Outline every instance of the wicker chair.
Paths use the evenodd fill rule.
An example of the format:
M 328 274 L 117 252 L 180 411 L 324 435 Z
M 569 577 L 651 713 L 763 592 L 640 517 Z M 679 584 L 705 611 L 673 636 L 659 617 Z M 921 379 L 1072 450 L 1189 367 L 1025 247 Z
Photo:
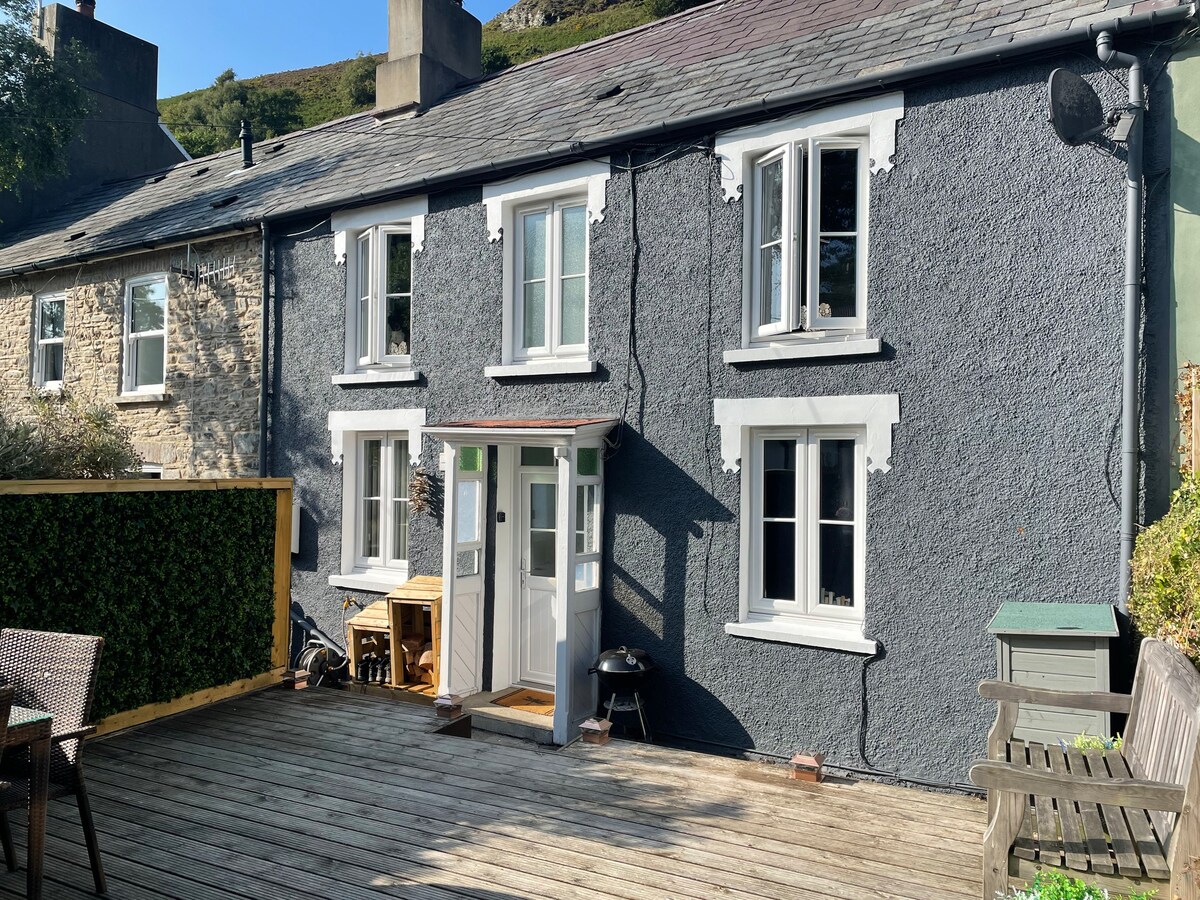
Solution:
M 96 889 L 101 895 L 107 890 L 81 762 L 85 736 L 94 731 L 88 724 L 103 641 L 102 637 L 33 631 L 6 628 L 0 631 L 0 684 L 15 689 L 15 705 L 52 713 L 53 736 L 50 756 L 49 799 L 73 794 L 77 801 Z M 9 783 L 0 790 L 0 835 L 9 871 L 16 870 L 16 858 L 6 812 L 26 807 L 29 794 L 29 761 L 27 748 L 4 755 L 2 777 Z

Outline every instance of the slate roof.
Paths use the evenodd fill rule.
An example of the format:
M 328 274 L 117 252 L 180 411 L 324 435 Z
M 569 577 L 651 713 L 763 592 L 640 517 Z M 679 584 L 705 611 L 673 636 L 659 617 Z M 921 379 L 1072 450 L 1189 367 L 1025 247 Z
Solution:
M 242 170 L 239 150 L 181 164 L 150 179 L 143 177 L 106 184 L 12 236 L 0 238 L 0 276 L 30 266 L 66 265 L 109 253 L 210 234 L 305 210 L 345 206 L 387 190 L 418 195 L 425 183 L 474 174 L 476 182 L 490 181 L 479 170 L 498 171 L 580 153 L 579 141 L 595 147 L 631 130 L 648 128 L 704 113 L 745 111 L 750 102 L 897 72 L 922 62 L 948 58 L 1182 4 L 1174 0 L 721 0 L 675 16 L 527 63 L 466 85 L 421 115 L 378 124 L 368 112 L 258 145 L 255 168 Z

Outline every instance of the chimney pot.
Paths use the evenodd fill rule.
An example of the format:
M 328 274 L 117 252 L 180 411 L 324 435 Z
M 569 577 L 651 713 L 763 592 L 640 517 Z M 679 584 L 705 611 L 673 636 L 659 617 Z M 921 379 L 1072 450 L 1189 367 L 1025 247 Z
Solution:
M 248 120 L 241 120 L 241 130 L 239 136 L 241 142 L 243 161 L 243 168 L 249 168 L 254 166 L 253 151 L 253 134 Z
M 90 18 L 95 18 L 95 14 L 96 0 L 76 0 L 76 8 L 78 12 Z

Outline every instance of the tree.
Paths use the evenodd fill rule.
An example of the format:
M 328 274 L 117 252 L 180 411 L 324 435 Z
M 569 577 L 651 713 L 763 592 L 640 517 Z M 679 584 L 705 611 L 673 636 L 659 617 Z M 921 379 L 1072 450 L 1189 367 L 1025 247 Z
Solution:
M 490 44 L 485 44 L 482 50 L 481 69 L 483 75 L 489 75 L 510 67 L 512 63 L 511 58 L 504 48 Z
M 351 106 L 357 109 L 373 106 L 376 100 L 376 72 L 378 64 L 377 58 L 360 52 L 346 67 L 342 75 L 342 88 Z
M 301 128 L 299 109 L 302 99 L 296 91 L 289 89 L 264 89 L 239 80 L 232 69 L 228 69 L 215 79 L 214 85 L 185 98 L 172 112 L 170 117 L 178 123 L 170 126 L 180 142 L 194 158 L 209 155 L 237 146 L 241 124 L 243 118 L 251 123 L 256 140 L 274 137 Z
M 90 99 L 81 82 L 91 68 L 87 56 L 75 41 L 62 56 L 54 57 L 34 37 L 32 27 L 37 8 L 36 0 L 0 0 L 0 191 L 16 189 L 19 181 L 33 186 L 65 171 L 68 146 L 76 134 L 80 120 L 87 116 L 91 108 Z
M 109 407 L 84 404 L 65 391 L 58 394 L 38 393 L 31 399 L 34 421 L 11 421 L 0 411 L 0 479 L 57 479 L 116 478 L 129 475 L 140 468 L 142 461 L 132 446 L 130 430 L 118 422 L 114 411 Z

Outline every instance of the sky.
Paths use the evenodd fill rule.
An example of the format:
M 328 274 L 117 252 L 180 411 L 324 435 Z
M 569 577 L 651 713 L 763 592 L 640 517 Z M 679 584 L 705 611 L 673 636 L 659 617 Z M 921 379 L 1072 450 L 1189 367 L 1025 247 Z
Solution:
M 376 53 L 387 50 L 387 0 L 148 0 L 97 0 L 96 18 L 159 46 L 159 98 L 167 97 L 210 85 L 226 68 L 232 68 L 239 78 L 324 64 L 352 57 L 359 52 Z M 466 0 L 465 7 L 483 22 L 512 5 L 513 0 Z M 60 0 L 73 8 L 73 0 Z

